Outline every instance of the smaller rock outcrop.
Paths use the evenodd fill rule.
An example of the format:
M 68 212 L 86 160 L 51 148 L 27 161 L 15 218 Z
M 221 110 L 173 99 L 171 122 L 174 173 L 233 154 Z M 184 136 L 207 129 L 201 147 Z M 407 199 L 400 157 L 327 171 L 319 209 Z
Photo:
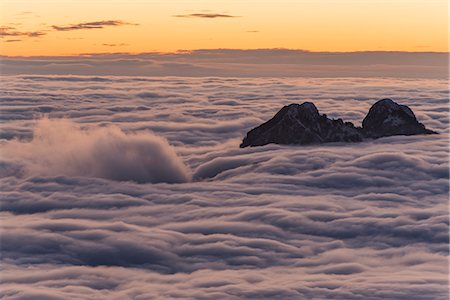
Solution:
M 436 134 L 436 132 L 425 128 L 423 124 L 418 122 L 412 110 L 407 106 L 398 104 L 390 99 L 384 99 L 375 103 L 370 109 L 367 115 L 362 122 L 362 127 L 356 127 L 350 122 L 345 122 L 341 119 L 330 119 L 324 114 L 320 115 L 315 105 L 310 102 L 305 102 L 301 105 L 297 104 L 291 104 L 282 108 L 272 119 L 249 131 L 240 146 L 242 148 L 249 146 L 261 146 L 272 143 L 279 144 L 292 144 L 303 145 L 333 142 L 359 142 L 366 138 L 376 138 L 399 135 Z
M 301 104 L 291 104 L 282 108 L 273 118 L 248 132 L 240 147 L 255 146 L 262 146 L 270 143 L 283 144 L 297 144 L 304 145 L 317 143 L 336 142 L 355 142 L 362 141 L 363 136 L 359 130 L 353 126 L 352 122 L 345 122 L 341 119 L 334 120 L 327 118 L 326 114 L 320 115 L 315 105 L 309 102 Z
M 422 123 L 418 122 L 412 110 L 408 106 L 399 104 L 390 99 L 383 99 L 376 102 L 370 109 L 367 115 L 362 122 L 362 128 L 363 132 L 366 137 L 376 138 L 397 135 L 437 134 L 436 132 L 425 128 L 425 127 Z

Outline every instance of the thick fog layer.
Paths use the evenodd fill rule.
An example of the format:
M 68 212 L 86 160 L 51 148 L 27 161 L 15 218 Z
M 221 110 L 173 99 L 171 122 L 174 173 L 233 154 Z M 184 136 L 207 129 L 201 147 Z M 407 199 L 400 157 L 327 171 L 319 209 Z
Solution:
M 446 80 L 336 79 L 296 79 L 176 78 L 48 76 L 3 77 L 1 108 L 1 241 L 2 265 L 1 296 L 6 299 L 147 299 L 151 298 L 252 299 L 448 299 L 448 166 L 448 89 Z M 262 147 L 239 149 L 239 143 L 247 131 L 272 117 L 283 105 L 310 101 L 331 118 L 340 117 L 359 125 L 370 107 L 376 100 L 388 97 L 411 107 L 419 120 L 440 135 L 390 137 L 353 144 L 339 143 L 306 147 L 269 145 Z

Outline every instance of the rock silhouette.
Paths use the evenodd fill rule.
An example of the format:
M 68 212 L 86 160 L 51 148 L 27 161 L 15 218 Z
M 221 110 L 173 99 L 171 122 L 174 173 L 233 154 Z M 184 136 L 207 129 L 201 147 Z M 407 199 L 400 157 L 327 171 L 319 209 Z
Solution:
M 377 138 L 382 137 L 396 135 L 406 135 L 429 134 L 435 134 L 436 132 L 425 128 L 423 124 L 418 122 L 412 110 L 407 105 L 400 105 L 390 99 L 382 99 L 375 103 L 370 109 L 367 115 L 362 122 L 362 129 L 367 137 Z
M 272 119 L 249 131 L 240 146 L 242 148 L 249 146 L 261 146 L 272 143 L 279 144 L 290 144 L 303 145 L 336 142 L 359 142 L 366 138 L 376 138 L 397 135 L 435 134 L 436 132 L 425 128 L 423 124 L 418 122 L 414 114 L 410 108 L 404 105 L 400 105 L 390 99 L 384 99 L 375 103 L 370 109 L 367 115 L 362 122 L 363 127 L 356 127 L 350 122 L 345 122 L 341 119 L 330 119 L 324 114 L 321 115 L 314 104 L 310 102 L 305 102 L 302 104 L 291 104 L 282 108 Z
M 334 120 L 330 119 L 325 115 L 320 115 L 314 104 L 309 102 L 301 104 L 292 104 L 285 106 L 269 121 L 251 130 L 244 139 L 240 147 L 253 146 L 262 146 L 270 143 L 283 144 L 299 144 L 303 145 L 307 144 L 344 141 L 347 142 L 356 142 L 361 141 L 363 137 L 359 130 L 354 127 L 352 123 L 348 122 L 344 123 L 341 119 Z

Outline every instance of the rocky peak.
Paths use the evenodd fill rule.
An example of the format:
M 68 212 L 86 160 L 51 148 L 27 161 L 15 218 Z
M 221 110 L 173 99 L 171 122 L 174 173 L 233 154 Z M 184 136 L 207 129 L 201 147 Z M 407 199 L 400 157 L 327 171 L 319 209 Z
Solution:
M 319 116 L 319 112 L 315 105 L 311 102 L 305 102 L 300 105 L 297 105 L 297 110 L 301 113 L 307 116 Z
M 366 136 L 375 138 L 387 136 L 398 135 L 432 134 L 436 132 L 426 129 L 423 124 L 418 122 L 414 113 L 408 106 L 399 104 L 390 99 L 383 99 L 376 102 L 370 109 L 367 115 L 362 122 L 362 128 Z
M 335 120 L 331 120 L 325 115 L 320 115 L 315 105 L 309 101 L 302 104 L 291 104 L 282 108 L 273 118 L 248 132 L 240 147 L 255 146 L 262 146 L 270 143 L 283 144 L 307 144 L 342 141 L 358 141 L 362 140 L 362 135 L 350 122 L 344 123 L 341 119 Z
M 320 115 L 316 107 L 313 103 L 309 102 L 305 102 L 302 104 L 291 104 L 282 108 L 279 112 L 280 113 L 280 117 L 284 118 L 288 118 L 294 122 L 299 122 L 303 124 L 303 125 L 308 124 L 318 119 Z

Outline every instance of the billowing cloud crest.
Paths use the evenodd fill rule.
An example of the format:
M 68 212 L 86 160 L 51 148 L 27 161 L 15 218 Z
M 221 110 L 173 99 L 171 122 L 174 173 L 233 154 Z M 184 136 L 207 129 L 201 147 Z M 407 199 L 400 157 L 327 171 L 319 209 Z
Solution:
M 189 170 L 164 138 L 155 135 L 149 132 L 128 134 L 117 127 L 108 127 L 89 129 L 82 129 L 76 123 L 62 119 L 58 120 L 42 119 L 37 123 L 32 140 L 28 142 L 18 141 L 13 141 L 7 144 L 2 150 L 6 156 L 21 161 L 24 165 L 27 171 L 34 175 L 62 175 L 98 177 L 122 181 L 149 182 L 160 182 L 177 183 L 189 181 L 190 177 Z

